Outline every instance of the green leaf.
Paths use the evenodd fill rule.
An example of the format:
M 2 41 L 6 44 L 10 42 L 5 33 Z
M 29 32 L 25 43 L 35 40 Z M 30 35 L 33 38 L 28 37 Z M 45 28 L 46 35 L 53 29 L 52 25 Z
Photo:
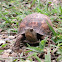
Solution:
M 37 56 L 38 55 L 34 53 L 34 55 L 33 56 L 39 61 L 37 62 L 42 62 L 41 59 Z
M 57 34 L 53 28 L 48 22 L 49 21 L 46 21 L 50 29 L 55 36 L 57 35 Z
M 62 55 L 58 57 L 57 60 L 59 62 L 61 62 L 62 60 Z
M 51 55 L 49 50 L 46 55 L 45 53 L 45 62 L 51 62 Z
M 57 45 L 58 47 L 62 45 L 62 43 L 61 43 Z
M 35 4 L 36 0 L 33 0 L 33 1 L 30 7 L 31 7 Z
M 44 49 L 45 45 L 45 44 L 47 41 L 48 40 L 43 40 L 39 43 L 39 47 L 42 49 Z
M 44 52 L 42 51 L 44 50 L 39 47 L 31 47 L 28 43 L 27 45 L 29 46 L 26 48 L 39 53 Z
M 7 44 L 3 44 L 3 45 L 0 46 L 3 47 L 7 46 Z
M 43 62 L 41 60 L 37 55 L 37 53 L 34 53 L 29 56 L 28 57 L 29 60 L 32 56 L 37 59 L 38 62 Z
M 32 51 L 33 50 L 29 50 L 24 53 L 28 53 Z
M 43 49 L 42 49 L 38 47 L 28 47 L 26 48 L 39 53 L 43 52 Z
M 0 55 L 3 51 L 5 50 L 0 50 Z

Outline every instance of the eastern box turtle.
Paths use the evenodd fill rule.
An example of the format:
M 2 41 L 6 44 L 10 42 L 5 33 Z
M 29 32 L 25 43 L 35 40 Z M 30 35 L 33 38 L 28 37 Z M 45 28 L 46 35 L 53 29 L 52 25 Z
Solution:
M 15 49 L 19 49 L 20 45 L 20 42 L 24 42 L 25 39 L 27 41 L 25 42 L 32 44 L 36 43 L 40 40 L 41 40 L 46 36 L 52 35 L 51 34 L 51 30 L 50 30 L 48 25 L 47 22 L 53 27 L 52 23 L 48 16 L 38 13 L 35 13 L 28 15 L 21 21 L 18 31 L 19 34 L 18 34 L 14 47 Z

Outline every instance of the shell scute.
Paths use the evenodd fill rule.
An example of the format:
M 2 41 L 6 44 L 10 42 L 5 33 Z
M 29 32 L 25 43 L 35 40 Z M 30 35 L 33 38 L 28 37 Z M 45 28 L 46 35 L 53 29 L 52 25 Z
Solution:
M 46 21 L 48 21 L 48 23 L 52 26 L 53 26 L 51 21 L 48 16 L 38 13 L 34 13 L 34 14 L 27 15 L 22 21 L 19 28 L 19 32 L 22 34 L 25 33 L 25 28 L 30 27 L 28 28 L 33 28 L 36 32 L 37 33 L 41 34 L 42 35 L 48 35 L 49 33 L 50 32 L 51 32 L 48 25 Z

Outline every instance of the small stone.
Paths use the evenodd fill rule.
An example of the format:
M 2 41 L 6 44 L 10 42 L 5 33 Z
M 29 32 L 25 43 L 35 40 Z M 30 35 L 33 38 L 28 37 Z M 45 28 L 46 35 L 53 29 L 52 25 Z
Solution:
M 5 44 L 5 41 L 1 39 L 0 40 L 0 44 Z
M 30 60 L 26 60 L 25 62 L 32 62 Z
M 52 62 L 57 62 L 54 60 L 52 60 Z
M 10 41 L 11 40 L 15 38 L 15 36 L 9 36 Z
M 9 49 L 4 52 L 9 53 L 13 50 Z

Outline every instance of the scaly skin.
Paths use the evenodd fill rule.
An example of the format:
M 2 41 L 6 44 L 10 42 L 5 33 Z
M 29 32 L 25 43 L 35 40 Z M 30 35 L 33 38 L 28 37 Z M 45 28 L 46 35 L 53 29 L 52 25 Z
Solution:
M 18 38 L 17 36 L 16 41 L 13 48 L 11 49 L 16 52 L 17 51 L 19 51 L 20 47 L 20 43 L 22 42 L 23 36 L 22 35 L 18 35 Z

